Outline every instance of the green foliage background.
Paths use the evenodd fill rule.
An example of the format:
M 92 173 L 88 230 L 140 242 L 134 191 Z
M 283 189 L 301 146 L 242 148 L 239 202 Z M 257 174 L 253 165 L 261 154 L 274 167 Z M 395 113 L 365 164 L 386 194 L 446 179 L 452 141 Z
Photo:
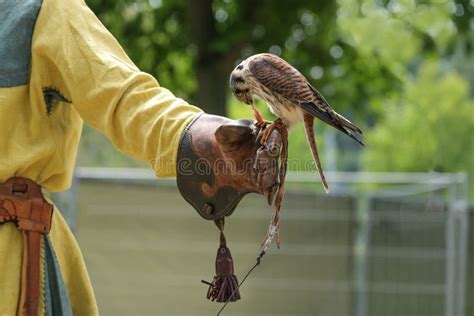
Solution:
M 467 0 L 446 1 L 432 0 L 340 0 L 336 1 L 316 0 L 277 1 L 223 0 L 136 0 L 132 1 L 89 0 L 85 1 L 123 46 L 132 59 L 143 70 L 157 77 L 161 85 L 209 112 L 217 113 L 215 109 L 226 109 L 219 113 L 236 118 L 251 117 L 252 113 L 249 108 L 233 100 L 225 86 L 215 88 L 220 91 L 225 89 L 227 104 L 220 105 L 206 104 L 198 73 L 207 70 L 201 66 L 203 59 L 208 58 L 209 72 L 226 79 L 232 68 L 240 59 L 259 52 L 269 51 L 280 55 L 302 71 L 314 86 L 321 91 L 336 110 L 358 124 L 365 131 L 367 147 L 363 149 L 346 137 L 320 124 L 316 124 L 317 139 L 326 169 L 347 170 L 468 172 L 471 180 L 471 192 L 474 192 L 474 127 L 473 97 L 474 77 L 474 2 Z M 79 158 L 79 165 L 110 166 L 145 166 L 147 162 L 139 162 L 121 155 L 101 136 L 87 126 L 84 131 Z M 290 164 L 290 169 L 307 169 L 311 159 L 302 128 L 298 127 L 290 137 L 290 158 L 297 163 Z M 199 30 L 190 22 L 199 14 L 208 14 L 212 32 L 207 35 L 205 49 L 201 46 Z M 203 6 L 210 5 L 208 12 L 193 9 L 196 3 Z M 213 61 L 221 65 L 219 69 L 212 68 Z M 263 115 L 270 120 L 271 114 L 265 110 Z M 266 106 L 260 102 L 260 110 Z M 324 153 L 335 152 L 332 156 Z

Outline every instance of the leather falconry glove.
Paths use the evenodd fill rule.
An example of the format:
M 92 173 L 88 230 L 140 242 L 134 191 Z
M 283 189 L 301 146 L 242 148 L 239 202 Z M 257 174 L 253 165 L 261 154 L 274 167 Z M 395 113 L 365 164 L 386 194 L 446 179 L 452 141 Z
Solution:
M 203 282 L 209 285 L 207 297 L 214 301 L 221 302 L 234 301 L 240 299 L 240 295 L 237 289 L 238 283 L 233 270 L 233 261 L 223 233 L 225 216 L 230 216 L 243 196 L 252 192 L 261 194 L 265 196 L 269 204 L 272 204 L 276 193 L 279 187 L 279 159 L 282 146 L 282 137 L 276 128 L 269 136 L 264 144 L 260 145 L 261 129 L 255 126 L 255 122 L 247 119 L 233 120 L 223 117 L 205 114 L 201 114 L 188 125 L 182 135 L 178 149 L 177 166 L 177 182 L 179 190 L 186 201 L 192 205 L 203 218 L 214 221 L 220 231 L 220 243 L 216 260 L 216 275 L 212 282 Z

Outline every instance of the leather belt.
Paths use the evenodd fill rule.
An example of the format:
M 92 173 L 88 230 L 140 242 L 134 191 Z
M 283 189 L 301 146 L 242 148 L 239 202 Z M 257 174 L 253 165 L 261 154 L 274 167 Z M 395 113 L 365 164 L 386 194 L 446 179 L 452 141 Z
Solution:
M 49 233 L 51 225 L 53 210 L 53 205 L 49 204 L 43 196 L 40 186 L 30 179 L 14 177 L 1 184 L 0 185 L 0 224 L 6 222 L 12 221 L 23 234 L 23 254 L 20 298 L 18 310 L 18 315 L 23 316 L 34 316 L 38 315 L 39 296 L 40 288 L 40 268 L 41 236 Z

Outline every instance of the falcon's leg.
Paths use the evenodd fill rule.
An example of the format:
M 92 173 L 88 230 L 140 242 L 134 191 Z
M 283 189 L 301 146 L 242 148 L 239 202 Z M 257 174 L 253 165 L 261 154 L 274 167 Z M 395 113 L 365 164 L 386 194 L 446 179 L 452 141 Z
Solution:
M 279 130 L 282 137 L 283 139 L 284 137 L 283 132 L 285 136 L 287 142 L 288 131 L 287 133 L 287 128 L 281 119 L 282 118 L 279 118 L 267 126 L 263 132 L 262 131 L 262 135 L 260 139 L 260 144 L 262 145 L 264 144 L 271 133 L 275 128 Z
M 255 125 L 260 129 L 264 128 L 268 125 L 272 123 L 269 121 L 264 120 L 260 113 L 256 108 L 254 104 L 252 103 L 251 105 L 254 112 L 254 116 L 256 120 L 257 121 Z
M 279 232 L 280 228 L 280 217 L 281 205 L 285 192 L 285 181 L 287 168 L 288 152 L 288 131 L 286 127 L 281 120 L 282 119 L 278 119 L 270 125 L 264 132 L 270 131 L 276 128 L 279 130 L 282 140 L 282 149 L 280 153 L 280 157 L 281 163 L 279 173 L 279 185 L 277 195 L 274 202 L 274 210 L 272 215 L 272 219 L 270 224 L 269 229 L 261 245 L 265 251 L 270 245 L 274 237 L 276 237 L 276 243 L 278 248 L 280 248 L 280 236 Z M 266 137 L 271 134 L 269 132 Z

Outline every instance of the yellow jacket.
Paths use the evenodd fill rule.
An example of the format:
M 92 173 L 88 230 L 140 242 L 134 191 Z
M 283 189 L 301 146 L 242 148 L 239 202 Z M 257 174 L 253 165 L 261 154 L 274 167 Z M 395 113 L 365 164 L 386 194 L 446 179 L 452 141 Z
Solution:
M 115 39 L 81 0 L 24 1 L 34 3 L 40 6 L 31 40 L 31 52 L 28 81 L 23 84 L 0 87 L 0 183 L 15 175 L 32 179 L 49 191 L 61 191 L 70 187 L 83 120 L 103 133 L 124 153 L 150 162 L 159 177 L 174 176 L 178 141 L 184 126 L 201 110 L 176 97 L 168 90 L 161 87 L 153 77 L 140 71 L 127 56 Z M 69 294 L 74 315 L 97 315 L 97 307 L 80 251 L 58 210 L 55 211 L 50 235 Z M 15 315 L 18 301 L 22 247 L 21 235 L 12 223 L 0 224 L 0 315 Z M 7 73 L 0 73 L 0 77 L 9 77 Z M 14 4 L 18 1 L 5 0 Z

